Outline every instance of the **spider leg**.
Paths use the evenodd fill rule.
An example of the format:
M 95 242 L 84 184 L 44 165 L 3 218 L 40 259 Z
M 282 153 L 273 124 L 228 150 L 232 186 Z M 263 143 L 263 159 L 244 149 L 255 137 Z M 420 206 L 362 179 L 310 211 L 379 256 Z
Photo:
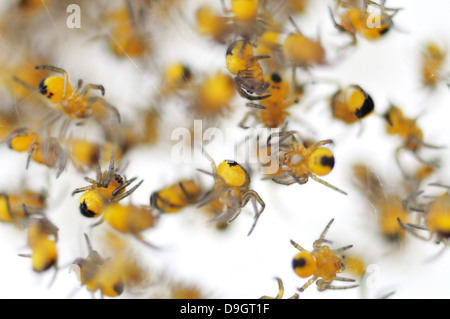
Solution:
M 416 231 L 412 230 L 415 228 L 417 229 L 428 230 L 426 229 L 420 228 L 420 226 L 418 225 L 407 224 L 405 225 L 397 216 L 397 220 L 401 228 L 415 237 L 422 240 L 427 241 L 431 240 L 432 238 L 432 234 L 431 232 L 429 238 L 423 237 L 425 236 L 419 235 Z
M 302 292 L 313 283 L 319 278 L 316 276 L 314 276 L 300 288 L 298 288 L 298 291 Z
M 331 7 L 328 7 L 331 19 L 332 19 L 333 24 L 335 27 L 336 28 L 341 32 L 349 32 L 349 31 L 345 29 L 342 25 L 338 24 L 336 20 L 333 12 L 332 11 Z
M 216 222 L 226 221 L 228 225 L 229 224 L 232 223 L 240 214 L 241 213 L 241 209 L 240 207 L 236 208 L 230 208 L 225 205 L 222 212 L 215 217 L 210 221 L 218 223 Z
M 35 142 L 34 140 L 29 149 L 28 154 L 26 165 L 26 169 L 30 168 L 29 167 L 29 165 L 34 153 L 37 151 L 38 147 L 40 147 L 40 143 Z
M 61 126 L 60 130 L 59 137 L 60 140 L 64 140 L 64 138 L 67 132 L 68 128 L 70 124 L 70 120 L 68 119 L 69 118 L 65 119 Z
M 338 281 L 347 282 L 353 282 L 357 281 L 355 279 L 342 277 L 336 276 L 334 280 Z
M 42 126 L 44 131 L 45 130 L 47 134 L 47 136 L 51 136 L 51 130 L 55 122 L 57 121 L 63 116 L 62 113 L 58 112 L 53 115 L 54 116 L 49 116 L 49 118 Z
M 210 176 L 214 176 L 213 173 L 210 172 L 202 169 L 198 169 L 196 170 L 202 173 Z
M 259 95 L 266 91 L 270 84 L 267 82 L 257 82 L 253 80 L 253 76 L 254 72 L 253 70 L 242 70 L 234 77 L 233 81 L 236 88 L 241 96 L 249 100 L 261 100 L 271 96 L 270 94 L 266 95 Z M 254 93 L 258 95 L 251 95 L 248 93 Z M 255 86 L 256 88 L 249 87 L 251 85 Z
M 110 183 L 114 175 L 115 170 L 114 169 L 114 163 L 115 155 L 114 150 L 111 151 L 109 167 L 107 177 L 105 181 L 104 181 L 102 186 L 106 188 Z
M 15 82 L 19 84 L 31 92 L 35 92 L 36 91 L 35 87 L 32 86 L 21 79 L 13 75 L 12 80 Z
M 128 191 L 123 193 L 120 195 L 114 198 L 113 198 L 112 202 L 117 202 L 127 197 L 133 193 L 143 182 L 145 180 L 141 180 L 138 184 Z
M 94 185 L 90 185 L 85 187 L 75 189 L 72 193 L 72 196 L 78 193 L 89 191 L 94 189 L 97 187 Z
M 96 181 L 97 187 L 101 187 L 102 185 L 103 176 L 99 162 L 97 160 L 96 167 Z
M 318 240 L 315 241 L 313 245 L 314 248 L 319 248 L 320 246 L 323 242 L 325 238 L 326 234 L 331 226 L 331 225 L 334 221 L 334 218 L 330 220 L 322 232 Z
M 301 36 L 302 34 L 299 28 L 293 19 L 292 16 L 289 16 L 289 20 L 292 24 L 296 30 L 298 34 L 299 33 Z
M 218 175 L 217 166 L 214 160 L 207 152 L 203 145 L 201 145 L 202 151 L 202 153 L 210 162 L 212 170 L 212 175 L 214 178 L 214 180 L 217 188 L 217 185 L 221 185 L 224 183 L 222 178 Z
M 102 96 L 106 95 L 105 94 L 105 90 L 103 86 L 104 85 L 94 84 L 90 84 L 92 83 L 88 84 L 81 90 L 80 95 L 82 96 L 86 96 L 89 91 L 89 90 L 93 89 L 100 90 Z
M 277 280 L 278 284 L 279 291 L 276 297 L 264 296 L 263 296 L 259 299 L 281 299 L 283 297 L 284 291 L 283 283 L 281 279 L 277 277 L 275 277 L 275 280 Z
M 349 245 L 333 250 L 337 253 L 339 253 L 349 249 L 353 247 L 353 245 Z M 323 242 L 328 242 L 327 240 L 323 240 Z
M 275 298 L 276 299 L 281 299 L 283 297 L 284 293 L 284 288 L 282 280 L 279 278 L 274 278 L 277 280 L 279 289 L 279 292 Z
M 315 149 L 324 145 L 330 144 L 334 143 L 333 140 L 329 139 L 330 140 L 323 140 L 318 142 L 314 144 L 309 148 L 314 149 Z
M 91 105 L 97 102 L 98 102 L 110 110 L 116 115 L 118 123 L 121 123 L 121 117 L 119 112 L 117 108 L 114 106 L 106 102 L 103 98 L 97 96 L 91 97 L 86 101 Z
M 81 89 L 83 84 L 83 80 L 81 79 L 79 79 L 76 86 L 75 90 L 73 90 L 71 94 L 67 99 L 67 100 L 71 100 L 74 102 L 72 103 L 76 103 L 83 97 L 79 95 L 78 94 L 79 90 Z M 76 97 L 74 100 L 73 97 Z
M 316 181 L 328 187 L 345 195 L 349 195 L 346 192 L 338 188 L 323 180 L 319 178 L 313 174 L 311 174 L 310 177 Z
M 435 260 L 441 256 L 442 256 L 443 253 L 447 250 L 448 246 L 447 242 L 446 244 L 445 242 L 443 246 L 442 244 L 442 249 L 435 255 L 431 257 L 427 258 L 425 262 L 431 262 Z
M 290 240 L 290 243 L 301 252 L 306 251 L 306 249 L 305 249 L 301 246 L 292 240 Z
M 254 103 L 248 102 L 250 103 L 246 103 L 246 106 L 251 107 L 258 109 L 266 109 L 266 107 L 262 105 Z
M 290 174 L 284 174 L 276 178 L 272 178 L 272 182 L 273 181 L 278 184 L 285 185 L 291 185 L 296 183 L 299 181 L 296 178 L 291 176 L 292 177 L 292 179 L 288 180 L 283 180 L 283 175 L 285 175 L 290 176 Z
M 246 126 L 245 124 L 250 117 L 253 116 L 253 117 L 255 116 L 254 112 L 247 112 L 243 119 L 238 123 L 240 124 L 238 124 L 240 128 L 245 129 L 251 128 L 249 127 L 251 126 Z
M 243 197 L 244 197 L 242 206 L 245 206 L 250 199 L 252 199 L 253 206 L 255 214 L 254 219 L 254 221 L 250 230 L 248 234 L 248 236 L 251 234 L 255 227 L 258 220 L 265 208 L 265 204 L 263 200 L 261 198 L 258 193 L 252 190 L 250 190 L 245 193 Z M 261 209 L 258 211 L 256 204 L 257 201 L 261 206 Z
M 138 177 L 135 177 L 127 181 L 123 184 L 117 188 L 112 192 L 112 195 L 115 196 L 121 191 L 127 187 L 129 185 L 134 182 L 137 178 Z
M 355 288 L 359 287 L 359 285 L 358 284 L 354 285 L 344 286 L 336 286 L 332 285 L 329 283 L 318 281 L 317 283 L 318 289 L 319 291 L 323 291 L 327 289 L 334 290 L 343 290 Z
M 227 190 L 223 187 L 218 187 L 216 186 L 213 190 L 205 194 L 205 196 L 201 199 L 199 201 L 199 206 L 198 204 L 197 208 L 200 208 L 208 204 L 218 198 L 222 193 L 226 191 Z
M 414 200 L 423 193 L 425 192 L 423 191 L 418 191 L 402 201 L 402 205 L 405 210 L 411 210 L 422 213 L 425 213 L 426 210 L 422 208 L 414 207 L 410 206 L 409 203 Z
M 88 227 L 92 228 L 96 227 L 100 225 L 104 222 L 104 220 L 102 217 L 100 220 L 93 224 Z
M 57 160 L 59 163 L 57 172 L 56 177 L 57 178 L 60 176 L 64 169 L 67 163 L 68 157 L 67 158 L 67 153 L 63 150 L 58 141 L 57 139 L 51 138 L 46 144 L 46 153 L 50 155 L 50 157 L 53 153 L 55 151 L 57 155 Z
M 244 83 L 237 77 L 236 79 L 235 77 L 235 86 L 241 96 L 249 100 L 261 100 L 269 97 L 272 95 L 264 95 L 256 96 L 248 94 L 244 87 Z
M 95 182 L 97 181 L 88 177 L 83 178 L 88 182 L 92 184 L 96 185 L 97 182 Z
M 148 247 L 149 247 L 156 250 L 160 250 L 161 248 L 147 241 L 142 238 L 142 235 L 138 234 L 134 234 L 133 237 L 141 243 Z

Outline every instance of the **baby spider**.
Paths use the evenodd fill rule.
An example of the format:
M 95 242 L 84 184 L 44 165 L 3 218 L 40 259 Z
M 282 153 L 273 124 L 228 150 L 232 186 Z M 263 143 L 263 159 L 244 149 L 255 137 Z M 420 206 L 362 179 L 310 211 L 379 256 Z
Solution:
M 423 140 L 423 133 L 421 128 L 416 124 L 417 118 L 413 119 L 407 118 L 403 113 L 401 109 L 393 105 L 391 105 L 385 114 L 384 117 L 386 121 L 386 130 L 388 134 L 395 135 L 399 135 L 403 140 L 403 145 L 401 145 L 396 149 L 395 158 L 398 166 L 404 176 L 408 178 L 408 174 L 404 170 L 400 162 L 399 156 L 401 150 L 406 149 L 410 151 L 415 156 L 417 160 L 424 164 L 433 166 L 433 164 L 426 161 L 419 156 L 418 151 L 424 147 L 434 149 L 439 149 L 443 147 L 425 143 Z
M 151 194 L 150 201 L 151 206 L 157 209 L 161 212 L 166 213 L 177 213 L 184 208 L 192 204 L 197 203 L 200 197 L 203 192 L 202 186 L 197 182 L 193 179 L 184 179 L 176 183 L 156 191 Z
M 124 4 L 114 11 L 108 14 L 104 22 L 109 27 L 108 38 L 109 45 L 111 52 L 120 58 L 129 58 L 127 59 L 143 58 L 152 51 L 151 44 L 149 41 L 151 38 L 150 34 L 145 29 L 145 24 L 147 17 L 148 9 L 144 3 L 144 1 L 133 1 L 127 0 Z
M 333 117 L 338 119 L 348 124 L 354 123 L 373 113 L 374 109 L 374 102 L 370 95 L 359 86 L 354 84 L 346 87 L 338 89 L 331 98 L 330 103 Z
M 292 18 L 293 17 L 289 17 L 290 22 L 291 22 L 296 30 L 296 33 L 291 33 L 287 36 L 283 45 L 283 53 L 286 60 L 291 64 L 294 69 L 294 73 L 293 77 L 295 78 L 295 68 L 299 67 L 306 69 L 316 65 L 322 65 L 326 63 L 325 55 L 325 51 L 321 43 L 320 39 L 314 40 L 304 36 Z
M 309 177 L 322 184 L 347 196 L 347 193 L 332 185 L 316 176 L 316 175 L 323 176 L 329 174 L 333 168 L 335 162 L 333 153 L 328 149 L 321 146 L 332 143 L 332 140 L 323 140 L 311 145 L 305 142 L 299 142 L 295 136 L 299 132 L 295 131 L 284 131 L 271 134 L 268 139 L 267 144 L 271 149 L 272 154 L 276 154 L 279 167 L 278 171 L 269 175 L 263 179 L 272 179 L 274 182 L 285 185 L 291 185 L 295 183 L 304 184 L 308 181 Z M 278 136 L 278 146 L 272 145 L 272 139 Z
M 364 0 L 364 3 L 362 7 L 346 4 L 341 0 L 337 0 L 337 7 L 345 8 L 340 17 L 340 25 L 335 18 L 335 14 L 331 9 L 329 9 L 332 21 L 337 30 L 351 36 L 352 40 L 349 45 L 353 46 L 357 44 L 357 39 L 356 35 L 359 34 L 367 40 L 377 40 L 383 36 L 392 28 L 394 15 L 395 16 L 402 8 L 386 8 L 385 5 L 386 0 L 381 1 L 381 5 L 369 0 Z M 380 13 L 371 13 L 367 11 L 370 4 L 373 7 L 379 7 Z M 386 12 L 393 12 L 389 14 Z
M 406 223 L 399 218 L 397 220 L 400 226 L 406 231 L 416 237 L 423 240 L 428 241 L 434 238 L 437 243 L 444 242 L 444 248 L 448 246 L 450 235 L 450 195 L 448 191 L 441 195 L 435 198 L 428 204 L 415 207 L 410 206 L 410 202 L 423 192 L 419 192 L 405 200 L 405 206 L 414 211 L 424 214 L 424 221 L 425 225 L 421 225 Z M 425 237 L 419 234 L 416 230 L 421 230 L 428 231 L 429 236 Z M 450 190 L 450 186 L 446 186 L 439 184 L 431 184 L 429 185 L 442 187 Z
M 399 243 L 405 240 L 405 232 L 400 226 L 397 221 L 398 218 L 405 221 L 410 220 L 410 213 L 403 203 L 404 195 L 409 193 L 411 190 L 410 184 L 405 183 L 404 181 L 400 184 L 396 183 L 391 180 L 382 181 L 377 174 L 369 168 L 363 164 L 357 164 L 352 167 L 353 173 L 353 183 L 362 195 L 366 198 L 377 214 L 378 227 L 384 238 L 393 243 Z
M 223 206 L 223 212 L 214 219 L 214 221 L 226 220 L 229 224 L 238 217 L 243 207 L 251 200 L 253 205 L 255 215 L 253 224 L 248 234 L 248 237 L 252 232 L 260 216 L 264 210 L 265 204 L 256 191 L 250 189 L 250 176 L 246 170 L 235 161 L 226 160 L 217 166 L 211 156 L 203 149 L 203 153 L 211 163 L 212 173 L 201 170 L 200 171 L 214 177 L 215 184 L 214 188 L 201 200 L 199 207 L 202 207 L 218 199 L 219 203 Z M 261 209 L 257 210 L 257 201 L 261 205 Z
M 177 62 L 167 66 L 163 73 L 160 86 L 160 91 L 162 96 L 167 96 L 180 94 L 180 92 L 187 88 L 189 88 L 193 81 L 194 76 L 189 66 L 181 62 Z
M 105 205 L 111 203 L 118 202 L 133 193 L 143 182 L 142 180 L 130 190 L 126 191 L 126 187 L 135 181 L 137 177 L 127 180 L 120 175 L 114 165 L 114 152 L 111 152 L 110 162 L 108 171 L 101 172 L 100 164 L 97 163 L 97 176 L 96 180 L 86 177 L 85 180 L 92 184 L 88 186 L 74 190 L 72 195 L 79 193 L 84 192 L 79 203 L 79 208 L 82 215 L 89 218 L 94 218 L 99 216 L 103 213 Z
M 201 34 L 209 37 L 222 44 L 226 43 L 226 39 L 229 35 L 231 33 L 232 29 L 228 23 L 229 19 L 215 12 L 214 12 L 213 8 L 207 5 L 202 5 L 197 9 L 196 14 L 196 22 L 195 29 Z
M 208 75 L 199 83 L 194 86 L 188 107 L 189 111 L 193 113 L 196 116 L 203 118 L 216 118 L 223 115 L 230 110 L 231 101 L 235 94 L 236 93 L 234 81 L 232 77 L 222 72 L 217 72 Z
M 26 189 L 16 193 L 0 193 L 0 222 L 14 224 L 16 227 L 21 228 L 23 227 L 23 222 L 27 216 L 26 213 L 29 215 L 38 214 L 46 208 L 46 199 L 47 195 L 44 193 L 39 193 Z M 25 212 L 24 207 L 25 204 L 27 208 Z
M 27 128 L 19 128 L 10 134 L 10 135 L 5 142 L 12 150 L 19 152 L 28 152 L 26 167 L 28 169 L 31 159 L 35 162 L 51 168 L 57 167 L 56 177 L 59 177 L 63 171 L 66 165 L 68 156 L 59 143 L 58 139 L 51 137 L 44 139 L 36 132 Z
M 262 100 L 259 104 L 251 103 L 247 103 L 247 106 L 254 108 L 246 114 L 239 124 L 240 127 L 245 129 L 247 128 L 246 123 L 250 116 L 254 117 L 258 122 L 269 128 L 277 128 L 282 126 L 285 122 L 290 113 L 287 110 L 289 107 L 298 102 L 297 97 L 289 98 L 290 90 L 290 83 L 278 73 L 275 72 L 265 77 L 265 81 L 271 85 L 268 88 L 268 92 L 270 96 Z
M 284 294 L 284 290 L 283 283 L 281 279 L 276 277 L 275 279 L 277 280 L 279 289 L 279 293 L 274 297 L 267 296 L 263 296 L 259 299 L 282 299 L 282 298 Z M 297 293 L 294 294 L 294 295 L 287 299 L 297 299 L 299 298 L 299 294 Z
M 239 94 L 243 97 L 250 100 L 261 100 L 268 97 L 270 95 L 262 95 L 268 88 L 270 84 L 264 80 L 263 69 L 257 60 L 269 58 L 271 56 L 254 56 L 252 46 L 248 41 L 240 40 L 231 43 L 226 52 L 226 62 L 227 68 L 234 76 L 234 83 Z
M 224 0 L 221 0 L 222 6 L 225 13 L 232 14 L 227 17 L 227 26 L 229 30 L 235 34 L 235 37 L 239 37 L 245 39 L 246 41 L 253 40 L 264 32 L 269 25 L 270 16 L 271 14 L 264 8 L 265 4 L 265 1 L 253 0 L 231 0 L 229 9 L 227 8 Z
M 428 43 L 422 55 L 422 81 L 425 86 L 433 88 L 437 86 L 440 81 L 445 79 L 445 76 L 443 68 L 447 56 L 447 52 L 443 50 L 440 46 L 434 43 Z
M 156 249 L 157 247 L 145 240 L 141 233 L 146 230 L 155 227 L 159 219 L 159 214 L 153 212 L 153 208 L 149 207 L 132 205 L 133 204 L 125 205 L 116 202 L 110 204 L 105 207 L 103 216 L 100 222 L 95 224 L 97 225 L 101 222 L 106 221 L 107 224 L 120 233 L 129 234 L 148 247 Z
M 58 268 L 57 263 L 58 255 L 56 247 L 56 244 L 58 240 L 58 228 L 52 223 L 45 216 L 41 215 L 38 217 L 29 215 L 26 207 L 24 203 L 23 210 L 27 218 L 24 221 L 24 228 L 28 228 L 28 244 L 32 251 L 32 254 L 18 254 L 22 257 L 27 257 L 32 259 L 33 270 L 40 273 L 45 271 L 52 267 L 55 267 L 55 276 Z
M 101 294 L 101 296 L 116 297 L 123 293 L 125 284 L 120 270 L 115 267 L 117 261 L 110 258 L 104 260 L 97 251 L 93 249 L 87 235 L 85 233 L 85 237 L 89 253 L 87 258 L 78 258 L 73 261 L 72 265 L 72 269 L 74 269 L 82 285 L 85 285 L 88 290 L 93 294 L 99 290 Z
M 93 115 L 93 106 L 101 105 L 106 108 L 115 113 L 118 122 L 120 123 L 120 115 L 117 109 L 108 103 L 103 98 L 96 96 L 88 96 L 89 91 L 93 89 L 100 91 L 103 97 L 105 93 L 104 86 L 97 84 L 87 84 L 82 88 L 83 83 L 82 79 L 78 80 L 76 88 L 74 90 L 69 80 L 68 72 L 62 68 L 46 65 L 35 66 L 35 70 L 46 70 L 59 74 L 57 75 L 50 75 L 43 78 L 39 84 L 39 92 L 47 98 L 52 103 L 54 108 L 60 111 L 57 115 L 49 119 L 48 125 L 49 127 L 64 114 L 71 120 L 83 120 Z M 62 126 L 67 128 L 67 123 Z
M 314 242 L 313 247 L 314 249 L 310 252 L 306 250 L 292 240 L 290 241 L 292 245 L 300 251 L 294 258 L 292 263 L 295 273 L 302 278 L 310 278 L 301 288 L 297 289 L 302 292 L 315 281 L 319 291 L 330 289 L 336 290 L 343 289 L 348 289 L 357 287 L 360 285 L 338 286 L 332 285 L 333 281 L 355 282 L 355 279 L 346 278 L 337 276 L 337 274 L 342 273 L 345 269 L 345 257 L 342 252 L 352 247 L 352 245 L 345 246 L 341 248 L 334 250 L 322 244 L 329 241 L 324 238 L 334 219 L 332 219 L 327 225 L 323 231 L 319 239 Z

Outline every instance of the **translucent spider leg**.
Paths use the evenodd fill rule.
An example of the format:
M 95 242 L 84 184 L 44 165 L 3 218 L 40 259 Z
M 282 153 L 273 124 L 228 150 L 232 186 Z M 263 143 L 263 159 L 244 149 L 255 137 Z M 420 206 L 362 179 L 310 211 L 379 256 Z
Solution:
M 310 177 L 316 181 L 328 187 L 345 195 L 347 195 L 349 194 L 344 191 L 323 180 L 316 176 L 317 175 L 311 174 Z
M 247 236 L 251 234 L 255 227 L 258 220 L 265 208 L 265 204 L 264 202 L 259 195 L 255 191 L 251 190 L 248 190 L 243 196 L 243 202 L 242 206 L 246 205 L 251 198 L 255 214 L 254 221 L 250 230 Z M 256 204 L 256 201 L 261 205 L 261 209 L 258 211 Z M 232 219 L 234 219 L 238 216 L 236 216 Z
M 200 200 L 198 205 L 197 208 L 199 208 L 203 207 L 219 197 L 228 189 L 226 187 L 223 183 L 219 186 L 216 184 L 213 190 L 205 194 L 205 196 L 201 199 Z M 214 222 L 216 221 L 223 220 L 223 217 L 227 215 L 226 211 L 215 217 L 212 221 Z M 240 213 L 237 213 L 236 218 L 237 216 Z M 208 174 L 211 175 L 213 174 Z
M 333 290 L 343 290 L 355 288 L 359 287 L 359 285 L 358 284 L 354 285 L 344 286 L 338 286 L 332 285 L 321 280 L 318 280 L 316 284 L 317 284 L 318 288 L 319 291 L 323 291 L 328 289 Z M 346 280 L 340 280 L 342 281 L 346 281 L 353 282 L 356 280 L 350 279 Z M 334 280 L 338 280 L 337 278 Z
M 92 190 L 96 188 L 96 186 L 94 185 L 90 185 L 85 187 L 75 189 L 72 193 L 72 196 L 78 193 L 79 193 Z
M 238 126 L 243 129 L 247 129 L 251 127 L 252 126 L 246 126 L 245 124 L 247 121 L 251 116 L 254 117 L 254 114 L 251 112 L 247 112 L 243 119 L 238 123 Z
M 279 290 L 278 294 L 274 297 L 267 296 L 263 296 L 259 299 L 282 299 L 282 298 L 284 294 L 284 288 L 283 283 L 281 279 L 277 277 L 275 277 L 275 280 L 277 280 Z M 294 295 L 289 298 L 290 299 L 297 299 L 299 298 L 299 294 L 295 293 Z
M 334 221 L 334 218 L 330 220 L 322 232 L 319 238 L 319 239 L 316 240 L 313 245 L 314 248 L 319 248 L 324 241 L 325 239 L 326 234 L 331 226 L 331 225 Z
M 409 223 L 405 225 L 400 219 L 400 218 L 397 217 L 397 221 L 402 229 L 409 233 L 415 237 L 422 240 L 426 241 L 430 241 L 432 238 L 432 233 L 429 233 L 429 237 L 428 238 L 418 234 L 414 229 L 427 230 L 428 232 L 428 229 L 424 227 L 419 225 L 409 224 Z
M 106 179 L 103 181 L 103 185 L 102 186 L 106 188 L 109 184 L 111 181 L 114 175 L 115 170 L 114 167 L 115 154 L 114 151 L 112 151 L 110 157 L 109 167 Z
M 85 180 L 90 183 L 96 185 L 97 184 L 96 180 L 90 178 L 86 176 L 87 177 L 84 177 Z
M 337 30 L 346 34 L 350 36 L 352 41 L 342 47 L 341 50 L 344 49 L 354 46 L 357 44 L 356 30 L 354 28 L 350 30 L 345 29 L 342 25 L 337 22 L 333 13 L 331 7 L 328 7 L 329 11 L 332 21 L 333 24 Z
M 91 97 L 86 101 L 90 104 L 99 103 L 103 106 L 115 113 L 117 120 L 120 125 L 121 121 L 121 117 L 119 112 L 117 108 L 107 102 L 102 98 L 97 96 L 93 96 L 95 97 Z
M 305 249 L 294 241 L 292 240 L 290 240 L 290 243 L 297 249 L 301 252 L 306 251 L 306 249 Z
M 279 132 L 275 132 L 271 134 L 268 138 L 267 143 L 267 147 L 271 147 L 272 145 L 272 138 L 277 137 L 278 137 L 278 146 L 282 145 L 282 141 L 283 143 L 287 138 L 292 137 L 292 141 L 296 143 L 298 141 L 295 137 L 296 133 L 298 136 L 298 132 L 296 131 L 284 131 L 283 129 Z
M 102 96 L 106 95 L 105 94 L 105 89 L 103 85 L 95 84 L 90 84 L 92 83 L 88 84 L 81 90 L 80 95 L 82 96 L 86 96 L 89 91 L 89 90 L 93 89 L 98 90 L 100 90 Z
M 334 140 L 328 139 L 330 140 L 323 140 L 316 143 L 311 146 L 310 148 L 313 150 L 320 147 L 326 145 L 335 143 L 332 141 Z
M 83 84 L 83 80 L 81 79 L 80 78 L 77 82 L 77 86 L 76 86 L 75 90 L 73 90 L 69 98 L 68 98 L 69 100 L 73 98 L 75 96 L 77 96 L 78 97 L 74 100 L 73 100 L 75 103 L 79 101 L 80 97 L 78 94 L 79 90 L 81 89 Z
M 414 178 L 410 176 L 404 169 L 401 163 L 400 158 L 400 152 L 408 148 L 404 145 L 402 145 L 397 148 L 395 152 L 395 157 L 396 163 L 401 172 L 402 175 L 407 179 L 411 179 Z M 411 151 L 412 155 L 420 162 L 426 165 L 427 165 L 438 168 L 436 167 L 440 166 L 438 164 L 429 162 L 423 159 L 417 152 L 418 151 Z M 438 147 L 433 147 L 436 148 L 440 148 Z M 419 141 L 415 141 L 418 142 L 419 144 Z
M 15 82 L 19 84 L 31 92 L 35 92 L 36 90 L 36 88 L 27 83 L 21 79 L 13 75 L 12 80 Z
M 335 250 L 336 253 L 340 253 L 353 247 L 353 245 L 349 245 L 336 249 Z M 330 242 L 325 239 L 323 241 L 324 242 Z
M 145 240 L 142 236 L 143 235 L 137 234 L 133 234 L 133 237 L 141 243 L 148 247 L 156 250 L 160 250 L 161 248 Z
M 212 175 L 216 184 L 216 185 L 224 183 L 221 177 L 218 175 L 217 166 L 214 160 L 208 153 L 204 147 L 205 146 L 201 145 L 202 153 L 208 160 L 210 162 L 212 170 Z
M 98 226 L 102 224 L 103 224 L 104 221 L 103 216 L 100 220 L 89 226 L 91 228 L 97 227 Z
M 117 188 L 112 192 L 112 195 L 115 196 L 121 191 L 131 184 L 132 183 L 138 178 L 136 177 L 135 177 L 131 179 L 126 181 L 126 182 Z
M 318 278 L 318 276 L 314 275 L 311 279 L 306 282 L 302 287 L 296 289 L 300 292 L 302 292 L 308 287 L 315 282 Z
M 141 180 L 138 184 L 128 191 L 118 196 L 113 198 L 111 201 L 112 202 L 117 202 L 127 197 L 133 193 L 144 181 L 145 180 Z

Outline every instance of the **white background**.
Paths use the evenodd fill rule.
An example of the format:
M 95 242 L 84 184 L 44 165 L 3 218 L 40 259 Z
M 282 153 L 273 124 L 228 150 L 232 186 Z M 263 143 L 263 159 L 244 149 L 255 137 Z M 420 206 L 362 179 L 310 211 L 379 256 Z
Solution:
M 335 170 L 323 179 L 350 193 L 347 197 L 310 180 L 306 185 L 284 186 L 261 180 L 256 174 L 251 185 L 266 202 L 266 209 L 251 237 L 246 236 L 252 222 L 250 204 L 224 233 L 217 232 L 193 209 L 174 215 L 162 217 L 158 227 L 145 233 L 146 238 L 157 245 L 169 248 L 156 252 L 140 246 L 142 259 L 157 272 L 164 272 L 171 278 L 200 286 L 207 296 L 215 298 L 258 298 L 263 295 L 277 295 L 275 276 L 283 279 L 287 297 L 307 281 L 296 276 L 292 269 L 292 258 L 298 251 L 288 243 L 291 238 L 309 250 L 331 217 L 335 221 L 327 237 L 338 247 L 353 243 L 352 251 L 377 269 L 373 284 L 363 297 L 359 289 L 318 293 L 314 284 L 300 298 L 345 298 L 376 297 L 390 291 L 396 291 L 392 298 L 450 298 L 449 251 L 433 262 L 425 262 L 442 248 L 431 242 L 423 242 L 410 237 L 398 248 L 383 240 L 378 232 L 376 214 L 351 184 L 351 164 L 361 160 L 372 166 L 390 183 L 395 184 L 401 176 L 394 160 L 394 151 L 401 141 L 385 133 L 383 120 L 375 114 L 366 119 L 360 137 L 358 125 L 348 127 L 332 119 L 326 104 L 320 103 L 305 114 L 301 106 L 321 95 L 334 91 L 325 85 L 322 93 L 320 87 L 291 109 L 293 114 L 306 120 L 317 131 L 316 140 L 332 138 L 336 143 L 332 147 L 336 160 Z M 106 30 L 83 17 L 81 30 L 70 30 L 63 27 L 67 13 L 42 12 L 45 32 L 36 33 L 35 43 L 52 57 L 50 63 L 68 70 L 73 84 L 79 77 L 88 82 L 104 84 L 106 91 L 106 99 L 118 107 L 125 120 L 133 119 L 134 111 L 150 106 L 158 89 L 158 72 L 168 63 L 181 60 L 189 63 L 198 74 L 215 70 L 225 70 L 225 46 L 215 44 L 195 33 L 188 23 L 199 3 L 212 3 L 221 9 L 218 1 L 184 1 L 181 10 L 185 14 L 186 20 L 178 13 L 168 16 L 166 22 L 153 21 L 159 30 L 153 30 L 154 56 L 145 61 L 119 60 L 111 55 L 102 37 L 94 38 Z M 425 142 L 449 146 L 450 90 L 443 84 L 433 91 L 425 90 L 420 83 L 420 57 L 423 44 L 432 39 L 447 46 L 450 41 L 449 2 L 444 0 L 424 1 L 417 0 L 388 1 L 388 6 L 405 8 L 394 18 L 396 28 L 380 41 L 371 42 L 361 39 L 352 53 L 334 66 L 311 71 L 316 77 L 339 79 L 343 84 L 357 83 L 367 90 L 375 101 L 377 114 L 383 114 L 391 101 L 402 107 L 407 116 L 414 117 L 423 113 L 418 122 L 423 129 Z M 59 228 L 60 266 L 88 253 L 82 235 L 93 222 L 81 216 L 77 208 L 79 196 L 69 196 L 75 188 L 85 186 L 84 177 L 69 166 L 59 179 L 54 179 L 54 172 L 33 163 L 29 170 L 25 170 L 26 155 L 12 152 L 4 144 L 0 148 L 0 192 L 15 192 L 25 185 L 35 190 L 46 189 L 49 194 L 48 216 Z M 0 225 L 0 298 L 67 298 L 79 284 L 74 273 L 68 273 L 68 268 L 61 269 L 54 284 L 49 288 L 52 272 L 41 275 L 33 273 L 30 261 L 16 255 L 27 252 L 25 233 L 7 225 Z M 145 181 L 132 197 L 134 203 L 147 204 L 151 192 L 184 177 L 192 176 L 197 168 L 210 169 L 208 162 L 176 164 L 171 161 L 170 131 L 174 128 L 185 125 L 182 113 L 183 103 L 179 102 L 160 106 L 163 120 L 160 141 L 157 146 L 141 148 L 128 153 L 125 160 L 129 162 L 127 177 L 137 176 Z M 294 17 L 304 34 L 315 37 L 318 31 L 330 52 L 348 39 L 333 28 L 327 12 L 328 1 L 312 1 L 308 17 Z M 442 167 L 429 182 L 449 183 L 449 148 L 441 150 L 424 150 L 423 158 L 441 157 Z M 235 127 L 246 111 L 245 101 L 237 97 L 233 101 L 234 113 L 221 123 L 222 127 Z M 217 162 L 233 158 L 233 150 L 214 142 L 207 147 Z M 109 225 L 102 225 L 91 232 L 94 248 L 98 235 Z M 82 287 L 73 298 L 90 298 L 90 294 Z M 85 138 L 95 139 L 95 130 L 84 129 Z M 3 47 L 14 53 L 15 45 L 3 42 Z M 234 130 L 233 142 L 241 139 L 240 130 Z M 140 296 L 123 294 L 124 298 L 153 296 L 149 293 Z M 301 124 L 292 122 L 290 128 L 301 129 Z M 211 186 L 208 176 L 202 176 L 204 183 Z M 293 31 L 292 26 L 286 22 L 286 31 Z M 425 185 L 428 194 L 436 190 Z

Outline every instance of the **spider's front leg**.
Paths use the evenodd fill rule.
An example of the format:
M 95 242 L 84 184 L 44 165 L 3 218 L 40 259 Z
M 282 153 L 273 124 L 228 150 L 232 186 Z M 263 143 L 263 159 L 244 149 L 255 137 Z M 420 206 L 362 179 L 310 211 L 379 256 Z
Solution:
M 248 190 L 243 196 L 243 202 L 242 206 L 245 206 L 251 198 L 255 214 L 254 219 L 254 221 L 250 230 L 248 234 L 248 236 L 252 233 L 260 216 L 264 210 L 265 208 L 265 204 L 264 202 L 257 192 L 252 190 Z M 260 204 L 261 208 L 258 212 L 256 202 L 257 202 Z

